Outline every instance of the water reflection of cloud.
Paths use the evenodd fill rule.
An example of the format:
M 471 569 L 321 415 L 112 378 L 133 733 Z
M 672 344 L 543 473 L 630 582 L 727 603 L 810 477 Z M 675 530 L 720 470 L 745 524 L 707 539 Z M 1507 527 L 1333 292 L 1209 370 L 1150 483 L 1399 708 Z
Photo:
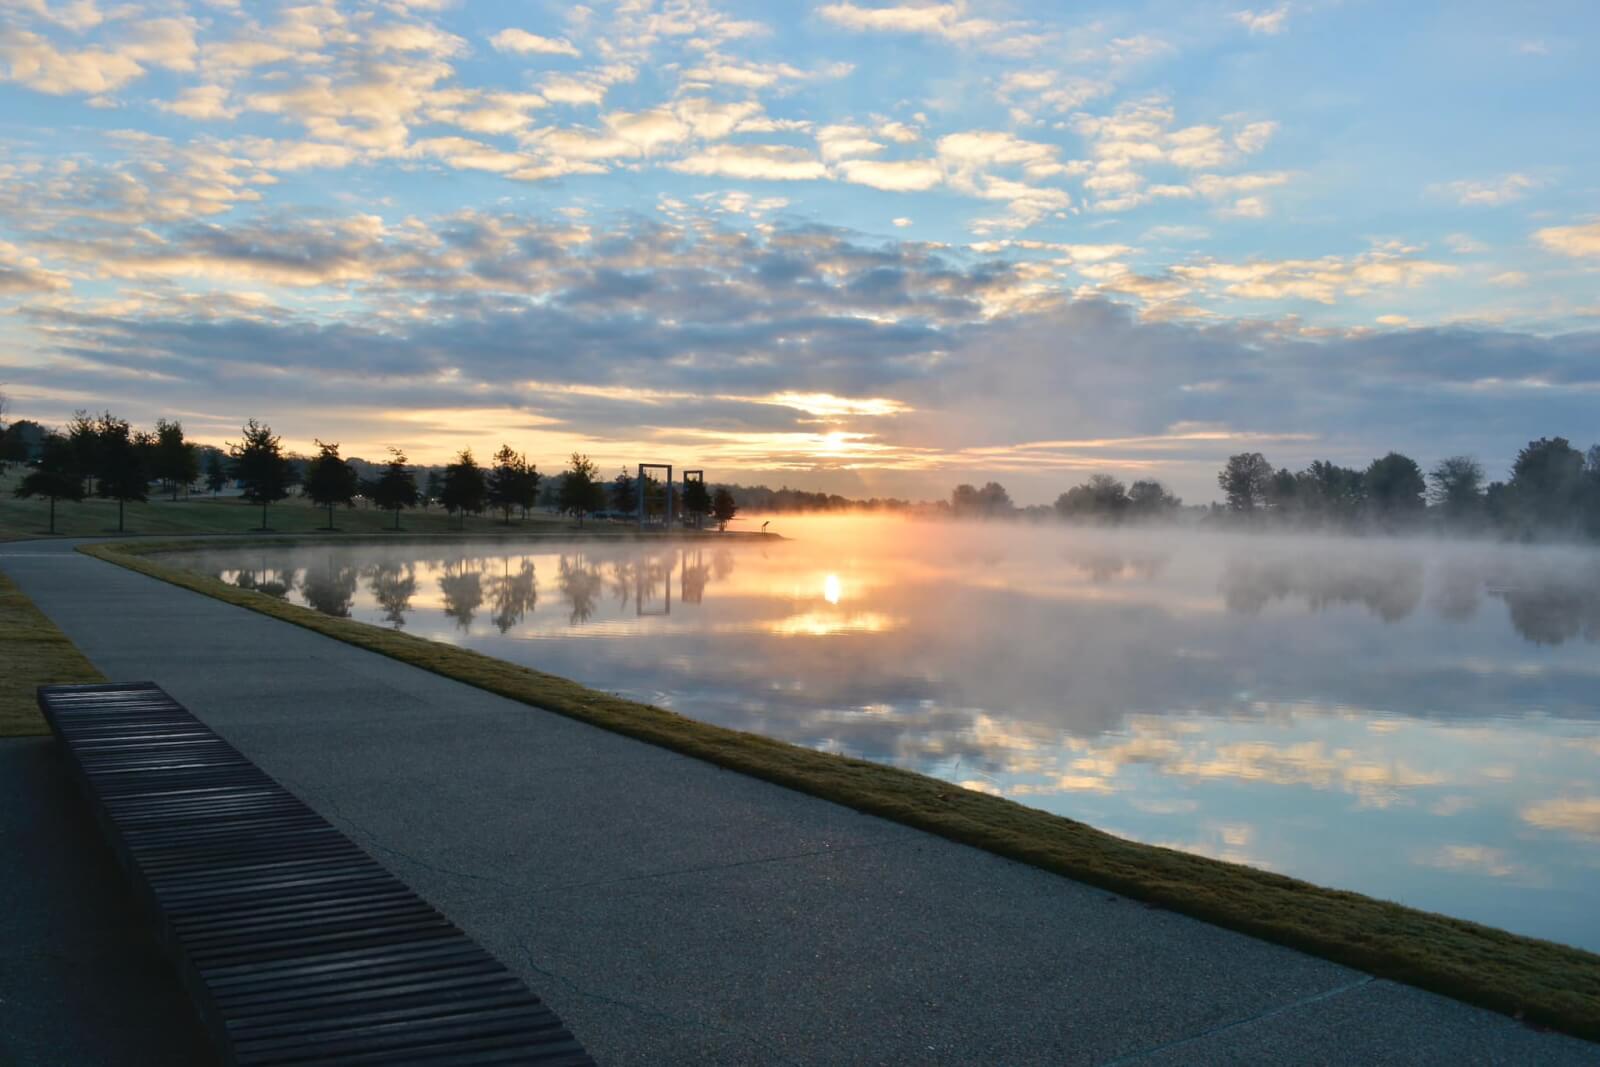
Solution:
M 1540 829 L 1561 831 L 1591 839 L 1600 839 L 1600 796 L 1581 796 L 1555 799 L 1531 805 L 1523 809 L 1522 816 L 1525 822 Z

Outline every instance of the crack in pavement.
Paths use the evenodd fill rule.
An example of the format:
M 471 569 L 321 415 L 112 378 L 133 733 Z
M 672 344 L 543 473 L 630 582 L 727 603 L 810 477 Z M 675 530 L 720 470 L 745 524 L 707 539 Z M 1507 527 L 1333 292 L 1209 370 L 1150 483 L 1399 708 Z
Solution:
M 1164 1051 L 1182 1047 L 1317 1003 L 1338 997 L 1372 983 L 1376 979 L 1370 975 L 1363 975 L 1360 979 L 1332 989 L 1308 996 L 1294 1002 L 1266 1010 L 1249 1017 L 1222 1024 L 1193 1035 L 1104 1062 L 1100 1067 L 1119 1067 L 1145 1059 Z

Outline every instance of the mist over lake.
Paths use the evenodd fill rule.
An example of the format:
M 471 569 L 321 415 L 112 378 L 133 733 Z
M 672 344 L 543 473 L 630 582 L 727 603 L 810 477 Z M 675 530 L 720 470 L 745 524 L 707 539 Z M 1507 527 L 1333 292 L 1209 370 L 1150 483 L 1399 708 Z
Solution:
M 1600 949 L 1594 882 L 1600 874 L 1600 556 L 1591 549 L 1416 539 L 1314 537 L 919 521 L 866 515 L 773 520 L 783 542 L 599 542 L 204 549 L 174 557 L 183 565 L 299 604 L 467 647 L 712 722 L 916 770 L 1135 837 L 1593 949 Z

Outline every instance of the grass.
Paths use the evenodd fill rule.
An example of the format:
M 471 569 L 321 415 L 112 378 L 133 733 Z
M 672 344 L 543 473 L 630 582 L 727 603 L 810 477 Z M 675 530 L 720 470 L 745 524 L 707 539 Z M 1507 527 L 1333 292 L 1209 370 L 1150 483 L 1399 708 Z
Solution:
M 0 737 L 36 736 L 49 733 L 48 727 L 38 709 L 35 690 L 38 685 L 102 682 L 106 680 L 72 643 L 4 574 L 0 572 Z
M 1585 951 L 1205 857 L 1127 841 L 1078 822 L 900 769 L 828 754 L 694 720 L 471 651 L 355 621 L 333 617 L 158 562 L 150 554 L 179 546 L 149 542 L 82 546 L 81 551 L 163 580 L 309 629 L 530 705 L 558 713 L 1203 920 L 1592 1040 L 1600 1039 L 1600 957 Z
M 124 535 L 246 534 L 260 532 L 262 509 L 235 497 L 213 498 L 199 495 L 173 501 L 162 496 L 125 506 Z M 370 508 L 334 508 L 334 524 L 339 532 L 391 537 L 400 536 L 459 534 L 455 521 L 439 509 L 403 511 L 400 532 L 393 531 L 393 513 Z M 49 502 L 42 498 L 17 499 L 13 492 L 23 473 L 20 465 L 0 471 L 0 541 L 49 536 Z M 118 533 L 118 507 L 116 501 L 91 499 L 80 502 L 59 501 L 56 505 L 56 536 L 99 536 Z M 326 532 L 327 510 L 294 496 L 266 509 L 270 532 L 289 534 Z M 525 521 L 514 517 L 508 527 L 496 515 L 485 514 L 466 521 L 466 532 L 525 531 L 567 527 L 569 520 L 537 513 Z

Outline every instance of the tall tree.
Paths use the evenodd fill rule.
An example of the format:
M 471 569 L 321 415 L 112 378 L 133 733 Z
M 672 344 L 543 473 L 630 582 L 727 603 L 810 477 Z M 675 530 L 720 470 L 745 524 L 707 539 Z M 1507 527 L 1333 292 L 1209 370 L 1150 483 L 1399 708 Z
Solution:
M 738 512 L 739 508 L 731 492 L 725 487 L 719 486 L 713 494 L 711 512 L 712 516 L 718 523 L 720 531 L 725 531 L 727 523 L 733 519 Z
M 1580 515 L 1584 481 L 1585 457 L 1564 438 L 1540 438 L 1519 451 L 1508 487 L 1512 497 L 1512 505 L 1523 523 L 1552 528 L 1574 525 Z
M 633 515 L 638 510 L 638 488 L 636 480 L 630 475 L 627 469 L 623 466 L 611 484 L 611 506 L 613 510 L 627 516 Z
M 373 494 L 374 501 L 380 509 L 393 511 L 394 515 L 394 529 L 399 530 L 400 510 L 416 506 L 419 496 L 414 474 L 407 466 L 407 457 L 398 449 L 390 447 L 390 459 L 377 482 Z
M 243 441 L 227 445 L 232 460 L 234 477 L 241 486 L 243 499 L 262 507 L 262 530 L 267 529 L 267 506 L 286 497 L 292 482 L 290 462 L 283 453 L 280 438 L 272 433 L 271 428 L 251 418 L 242 429 Z
M 597 467 L 587 456 L 575 452 L 570 456 L 568 469 L 563 473 L 558 506 L 562 512 L 575 515 L 581 527 L 585 514 L 603 508 L 605 501 L 604 489 L 597 480 Z
M 306 468 L 304 490 L 314 503 L 327 509 L 327 529 L 333 530 L 333 510 L 335 505 L 352 506 L 359 487 L 359 477 L 354 467 L 342 458 L 337 443 L 327 443 L 317 440 L 318 454 L 310 460 Z
M 686 515 L 692 517 L 698 530 L 704 518 L 711 510 L 711 495 L 703 480 L 685 482 L 682 495 L 682 504 Z
M 176 501 L 180 486 L 186 488 L 199 478 L 200 465 L 196 446 L 185 439 L 181 423 L 176 420 L 157 419 L 155 435 L 155 446 L 152 458 L 150 473 L 162 482 L 164 487 L 170 490 L 172 500 Z
M 57 500 L 81 501 L 85 496 L 83 473 L 78 466 L 75 452 L 66 438 L 56 434 L 51 434 L 44 438 L 40 463 L 25 476 L 13 493 L 19 498 L 44 497 L 49 500 L 49 533 L 55 534 L 55 505 Z
M 454 462 L 445 467 L 440 489 L 440 500 L 448 513 L 460 513 L 460 526 L 464 531 L 466 514 L 470 512 L 476 514 L 483 510 L 487 497 L 487 483 L 484 471 L 476 462 L 470 449 L 464 449 Z
M 205 475 L 206 485 L 215 497 L 228 482 L 227 468 L 222 451 L 211 448 L 207 453 Z
M 107 411 L 96 423 L 97 442 L 96 495 L 118 501 L 118 532 L 125 530 L 125 504 L 130 501 L 146 501 L 149 477 L 145 462 L 149 442 L 144 435 L 135 435 L 127 421 L 114 417 Z
M 1265 504 L 1269 487 L 1274 474 L 1273 468 L 1261 453 L 1241 453 L 1231 456 L 1218 476 L 1219 485 L 1227 499 L 1227 505 L 1230 510 L 1242 513 L 1252 513 Z
M 528 467 L 527 461 L 507 444 L 503 444 L 493 457 L 493 464 L 487 475 L 487 498 L 489 505 L 502 511 L 504 524 L 509 525 L 512 512 L 524 497 L 524 484 Z
M 1460 521 L 1475 517 L 1482 511 L 1485 470 L 1473 457 L 1458 455 L 1441 460 L 1428 474 L 1429 487 L 1428 497 L 1451 521 Z
M 66 438 L 73 453 L 76 466 L 90 482 L 90 490 L 99 466 L 100 435 L 97 421 L 82 410 L 77 410 L 67 426 Z
M 1363 476 L 1368 506 L 1378 517 L 1392 521 L 1420 516 L 1425 506 L 1424 497 L 1426 483 L 1420 466 L 1409 457 L 1396 452 L 1392 452 L 1372 462 Z

